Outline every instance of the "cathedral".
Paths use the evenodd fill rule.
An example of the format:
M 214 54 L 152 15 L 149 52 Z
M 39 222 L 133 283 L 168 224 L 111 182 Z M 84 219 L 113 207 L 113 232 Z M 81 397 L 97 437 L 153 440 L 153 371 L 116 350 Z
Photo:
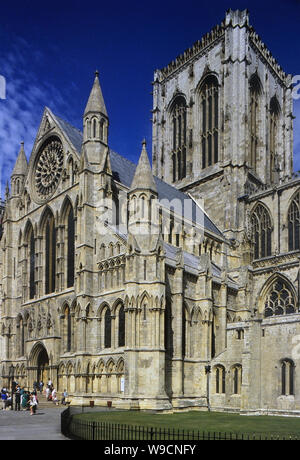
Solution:
M 300 415 L 300 373 L 297 368 L 300 349 L 300 227 L 300 177 L 293 172 L 293 120 L 292 75 L 285 73 L 250 24 L 248 11 L 229 10 L 221 23 L 165 67 L 154 72 L 152 120 L 152 163 L 148 156 L 146 142 L 142 142 L 140 159 L 137 166 L 110 148 L 108 135 L 109 119 L 97 72 L 84 112 L 82 133 L 45 107 L 29 161 L 22 142 L 1 209 L 0 300 L 0 385 L 10 387 L 13 380 L 28 388 L 36 381 L 51 379 L 58 393 L 67 390 L 71 405 L 113 406 L 124 409 L 150 409 L 163 411 L 198 410 L 226 411 L 249 414 Z

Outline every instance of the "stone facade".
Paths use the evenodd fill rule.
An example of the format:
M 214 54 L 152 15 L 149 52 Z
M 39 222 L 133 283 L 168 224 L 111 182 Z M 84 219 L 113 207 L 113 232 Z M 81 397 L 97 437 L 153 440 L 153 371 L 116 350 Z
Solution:
M 30 388 L 36 379 L 51 379 L 59 392 L 67 389 L 71 403 L 105 405 L 110 401 L 119 408 L 157 409 L 166 411 L 187 409 L 233 411 L 246 413 L 300 414 L 300 376 L 297 370 L 298 344 L 300 337 L 299 302 L 299 235 L 300 179 L 293 174 L 293 128 L 291 75 L 285 74 L 250 25 L 247 11 L 229 11 L 223 22 L 166 67 L 155 72 L 153 86 L 153 116 L 152 171 L 149 162 L 145 143 L 137 166 L 110 149 L 108 142 L 109 119 L 97 74 L 84 112 L 83 134 L 45 108 L 29 163 L 22 144 L 6 196 L 1 243 L 1 385 L 10 385 L 13 379 Z

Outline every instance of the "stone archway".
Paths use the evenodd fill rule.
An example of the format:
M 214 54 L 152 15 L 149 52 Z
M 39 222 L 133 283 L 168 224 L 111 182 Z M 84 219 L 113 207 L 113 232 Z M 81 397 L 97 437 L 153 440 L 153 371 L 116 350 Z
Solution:
M 49 365 L 49 358 L 48 353 L 44 345 L 39 342 L 34 345 L 31 351 L 29 361 L 29 368 L 31 372 L 30 384 L 32 385 L 34 381 L 39 382 L 42 380 L 46 386 L 48 381 L 50 368 Z

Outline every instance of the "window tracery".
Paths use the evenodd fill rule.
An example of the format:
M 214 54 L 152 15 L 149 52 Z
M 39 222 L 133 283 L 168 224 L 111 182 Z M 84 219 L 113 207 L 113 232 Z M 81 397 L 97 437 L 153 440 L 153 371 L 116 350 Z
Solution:
M 296 302 L 294 296 L 289 287 L 287 283 L 283 279 L 279 278 L 274 281 L 271 286 L 268 294 L 265 301 L 264 308 L 264 316 L 268 317 L 276 315 L 281 315 L 292 314 L 296 312 Z

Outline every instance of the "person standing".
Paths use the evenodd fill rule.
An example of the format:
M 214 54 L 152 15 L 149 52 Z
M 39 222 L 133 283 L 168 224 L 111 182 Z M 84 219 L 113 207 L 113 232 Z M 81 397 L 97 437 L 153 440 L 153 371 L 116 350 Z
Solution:
M 40 393 L 41 394 L 42 394 L 44 385 L 43 381 L 40 381 L 39 385 Z
M 28 410 L 29 394 L 29 392 L 28 391 L 24 391 L 24 393 L 22 399 L 22 409 L 24 410 Z
M 61 404 L 64 405 L 66 405 L 66 399 L 68 396 L 68 392 L 67 394 L 66 388 L 62 394 Z
M 37 406 L 37 400 L 36 395 L 32 392 L 30 396 L 30 402 L 29 400 L 30 408 L 30 415 L 32 415 L 36 414 Z
M 23 386 L 21 389 L 20 387 L 20 401 L 22 407 L 22 401 L 25 390 Z
M 15 411 L 20 411 L 21 396 L 20 392 L 20 388 L 18 386 L 15 393 Z
M 51 396 L 52 396 L 52 401 L 56 404 L 58 404 L 56 389 L 53 389 Z
M 2 390 L 1 396 L 2 404 L 2 409 L 4 410 L 6 409 L 7 395 L 6 391 Z

